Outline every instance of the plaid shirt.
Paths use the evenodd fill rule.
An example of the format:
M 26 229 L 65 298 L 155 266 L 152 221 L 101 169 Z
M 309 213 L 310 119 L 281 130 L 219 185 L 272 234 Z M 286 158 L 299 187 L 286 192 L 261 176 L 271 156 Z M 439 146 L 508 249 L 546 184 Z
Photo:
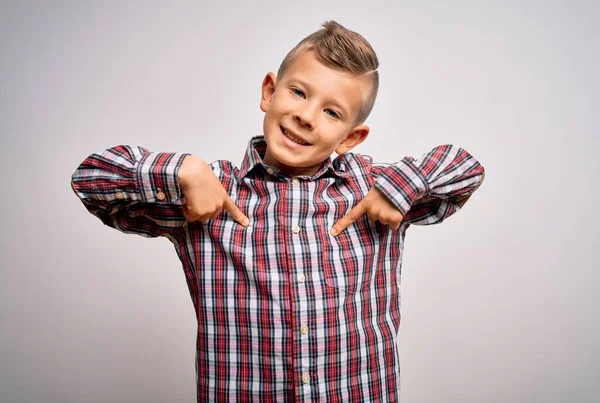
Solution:
M 400 385 L 397 337 L 400 321 L 400 278 L 405 232 L 411 224 L 425 225 L 439 223 L 456 212 L 482 180 L 484 168 L 465 150 L 451 145 L 440 145 L 416 160 L 408 156 L 394 164 L 376 164 L 367 156 L 349 153 L 325 161 L 315 175 L 291 177 L 262 162 L 266 146 L 263 136 L 251 138 L 240 169 L 224 159 L 209 164 L 230 196 L 251 221 L 247 228 L 238 224 L 224 211 L 206 224 L 185 221 L 181 206 L 182 194 L 176 178 L 185 153 L 150 152 L 142 147 L 118 146 L 86 158 L 71 177 L 73 190 L 92 214 L 119 231 L 150 237 L 164 236 L 174 244 L 184 270 L 198 322 L 196 364 L 198 402 L 398 402 Z M 336 237 L 330 236 L 329 229 L 374 187 L 382 191 L 406 217 L 398 231 L 390 231 L 387 226 L 363 216 Z

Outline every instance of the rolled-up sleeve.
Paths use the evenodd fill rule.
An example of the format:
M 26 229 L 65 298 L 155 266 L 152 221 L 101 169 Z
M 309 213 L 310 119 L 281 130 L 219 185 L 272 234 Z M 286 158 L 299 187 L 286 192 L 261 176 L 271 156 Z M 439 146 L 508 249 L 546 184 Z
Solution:
M 108 149 L 101 153 L 88 156 L 77 168 L 71 178 L 71 187 L 90 213 L 101 219 L 103 223 L 120 231 L 150 237 L 161 236 L 173 229 L 184 225 L 186 221 L 181 208 L 181 190 L 178 183 L 178 171 L 187 153 L 165 152 L 151 152 L 144 148 L 125 145 L 120 145 Z
M 398 209 L 405 216 L 404 220 L 412 224 L 427 225 L 441 222 L 459 210 L 482 182 L 484 177 L 484 168 L 474 157 L 462 148 L 451 145 L 442 145 L 434 148 L 417 159 L 406 157 L 394 164 L 374 164 L 373 173 L 375 177 L 374 186 L 388 197 L 388 198 Z

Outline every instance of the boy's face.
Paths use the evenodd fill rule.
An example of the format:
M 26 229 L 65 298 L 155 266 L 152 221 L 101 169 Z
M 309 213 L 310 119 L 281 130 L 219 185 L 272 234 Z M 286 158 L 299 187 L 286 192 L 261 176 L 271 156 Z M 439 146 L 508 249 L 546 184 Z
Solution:
M 364 125 L 355 126 L 355 121 L 372 85 L 368 76 L 356 76 L 329 68 L 320 63 L 312 51 L 304 51 L 296 57 L 280 80 L 272 73 L 267 74 L 262 84 L 262 95 L 260 107 L 265 112 L 264 123 L 264 132 L 267 148 L 264 158 L 265 163 L 274 166 L 291 175 L 312 175 L 317 171 L 325 159 L 329 158 L 334 151 L 340 155 L 361 143 L 368 136 L 369 128 Z M 290 136 L 298 141 L 291 140 Z

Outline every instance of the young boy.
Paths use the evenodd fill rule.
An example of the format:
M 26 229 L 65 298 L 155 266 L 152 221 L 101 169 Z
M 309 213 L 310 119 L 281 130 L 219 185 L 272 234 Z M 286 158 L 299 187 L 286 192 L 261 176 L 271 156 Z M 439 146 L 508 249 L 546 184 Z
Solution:
M 405 230 L 412 224 L 424 225 L 439 223 L 459 210 L 484 179 L 484 169 L 467 151 L 449 144 L 437 147 L 416 160 L 408 156 L 394 164 L 374 164 L 368 156 L 348 153 L 368 137 L 369 129 L 364 123 L 373 106 L 378 88 L 378 58 L 366 39 L 334 22 L 326 22 L 322 29 L 305 38 L 286 56 L 277 74 L 268 73 L 262 83 L 261 109 L 265 112 L 263 136 L 251 138 L 240 169 L 223 159 L 207 165 L 201 159 L 185 153 L 152 152 L 140 147 L 118 146 L 86 158 L 72 176 L 72 188 L 90 212 L 118 231 L 150 237 L 164 236 L 174 244 L 184 269 L 198 321 L 196 360 L 197 402 L 398 402 L 400 388 L 397 337 L 400 322 L 399 289 Z M 340 156 L 329 159 L 334 150 Z

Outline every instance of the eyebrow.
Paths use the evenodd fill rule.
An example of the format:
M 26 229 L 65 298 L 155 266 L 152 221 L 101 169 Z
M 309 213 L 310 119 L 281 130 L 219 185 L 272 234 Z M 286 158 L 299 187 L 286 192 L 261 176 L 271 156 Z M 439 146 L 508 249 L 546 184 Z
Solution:
M 344 115 L 347 116 L 349 115 L 348 108 L 345 107 L 344 104 L 334 97 L 332 97 L 327 101 L 332 103 L 341 110 Z M 308 88 L 309 90 L 313 90 L 313 86 L 312 86 L 308 83 L 300 79 L 294 78 L 293 78 L 289 81 L 293 82 L 295 81 L 297 82 L 301 85 Z

